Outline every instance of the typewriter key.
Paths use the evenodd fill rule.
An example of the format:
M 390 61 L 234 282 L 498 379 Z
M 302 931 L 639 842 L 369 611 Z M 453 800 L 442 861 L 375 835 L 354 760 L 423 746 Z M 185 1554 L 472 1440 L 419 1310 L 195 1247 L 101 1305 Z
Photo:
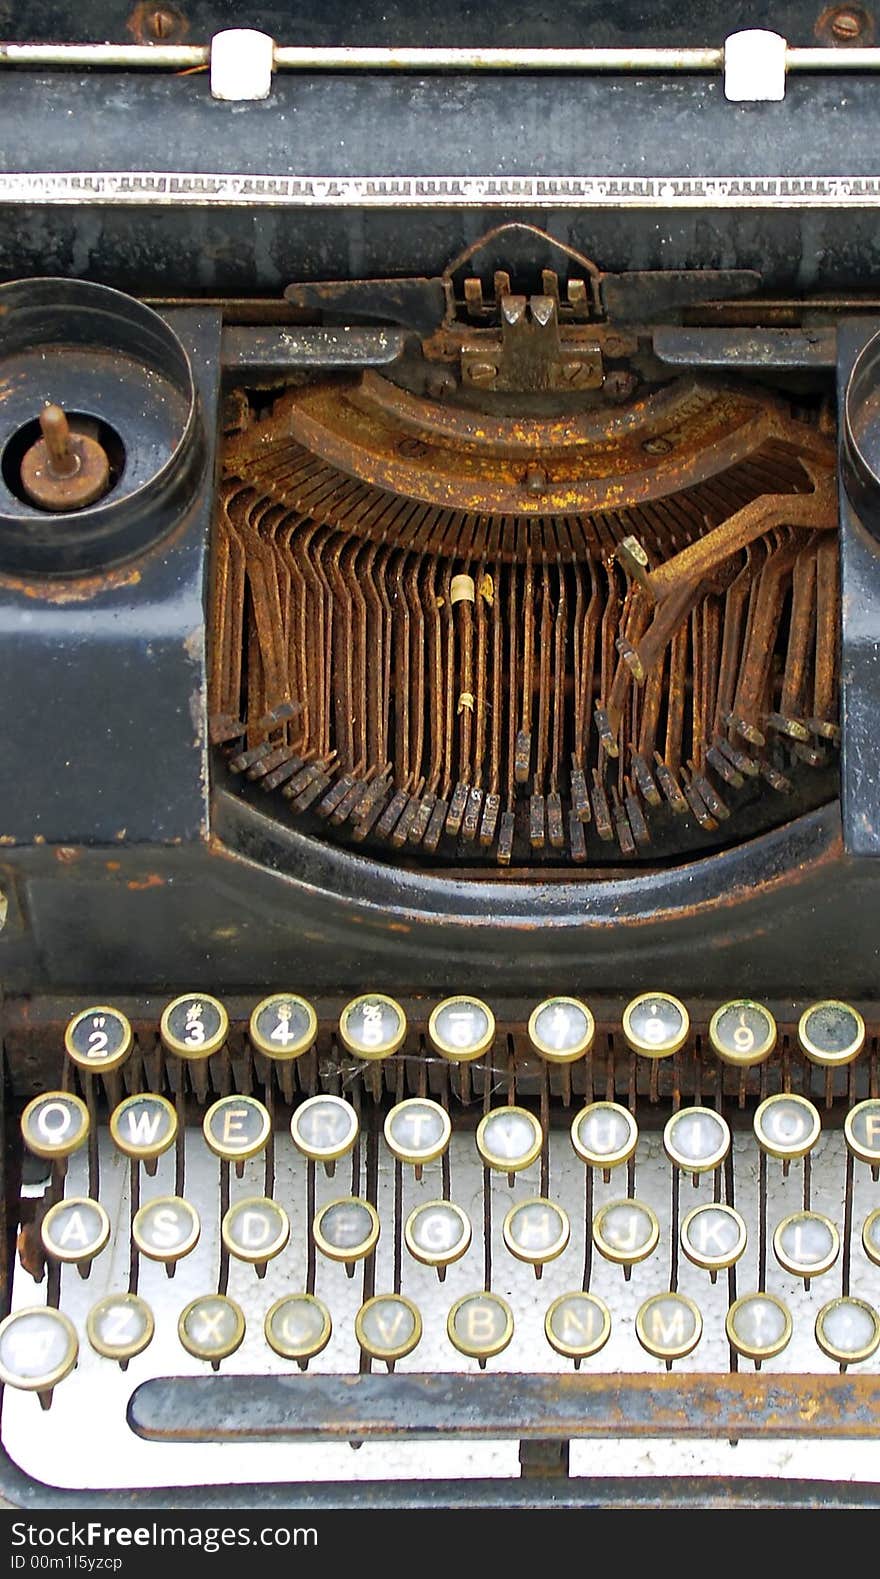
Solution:
M 804 1097 L 793 1093 L 781 1093 L 766 1098 L 756 1109 L 753 1124 L 755 1136 L 760 1147 L 771 1156 L 786 1161 L 802 1158 L 810 1151 L 817 1140 L 821 1130 L 820 1116 L 814 1105 Z
M 353 1106 L 344 1099 L 330 1095 L 319 1095 L 309 1098 L 296 1109 L 291 1119 L 291 1136 L 298 1150 L 310 1160 L 331 1163 L 349 1154 L 355 1145 L 359 1129 L 358 1115 Z
M 200 1221 L 196 1209 L 189 1201 L 177 1196 L 157 1197 L 145 1203 L 136 1211 L 132 1224 L 132 1236 L 137 1250 L 149 1259 L 171 1264 L 183 1258 L 193 1250 L 200 1236 Z
M 428 1035 L 434 1049 L 444 1057 L 454 1062 L 467 1062 L 477 1059 L 491 1048 L 495 1037 L 495 1017 L 489 1006 L 480 1000 L 466 996 L 449 997 L 434 1008 L 429 1018 Z
M 268 1111 L 262 1103 L 250 1096 L 227 1096 L 220 1099 L 209 1108 L 203 1119 L 203 1132 L 208 1147 L 220 1158 L 227 1161 L 243 1161 L 256 1155 L 264 1149 L 271 1132 L 271 1121 Z
M 540 1155 L 543 1144 L 543 1131 L 539 1120 L 527 1110 L 516 1106 L 506 1106 L 493 1109 L 482 1117 L 476 1132 L 476 1145 L 485 1165 L 499 1171 L 514 1173 L 532 1165 Z
M 56 1161 L 69 1156 L 85 1142 L 89 1132 L 89 1114 L 85 1103 L 75 1095 L 62 1092 L 49 1092 L 35 1098 L 22 1110 L 21 1129 L 25 1143 L 32 1152 L 41 1157 Z
M 480 1292 L 463 1296 L 451 1307 L 447 1321 L 447 1333 L 450 1341 L 459 1352 L 471 1358 L 476 1358 L 483 1369 L 487 1359 L 500 1354 L 509 1344 L 513 1336 L 514 1324 L 513 1313 L 505 1300 L 492 1292 Z
M 533 1047 L 545 1060 L 555 1063 L 569 1063 L 585 1055 L 592 1048 L 595 1032 L 595 1020 L 587 1004 L 578 999 L 567 997 L 554 997 L 545 1000 L 533 1010 L 528 1023 L 528 1034 Z
M 747 1228 L 744 1220 L 732 1207 L 718 1203 L 705 1203 L 690 1210 L 681 1225 L 680 1239 L 683 1251 L 692 1263 L 714 1274 L 733 1265 L 744 1253 L 747 1241 Z
M 684 1045 L 689 1032 L 689 1017 L 684 1004 L 670 994 L 646 992 L 639 995 L 628 1004 L 623 1015 L 623 1029 L 626 1040 L 633 1051 L 651 1058 L 664 1058 L 672 1055 Z
M 872 1306 L 864 1301 L 847 1296 L 832 1300 L 819 1311 L 815 1325 L 815 1337 L 818 1346 L 827 1357 L 838 1362 L 842 1370 L 850 1364 L 859 1363 L 871 1357 L 880 1345 L 880 1319 Z
M 47 1254 L 55 1260 L 66 1263 L 88 1263 L 104 1249 L 110 1237 L 110 1219 L 103 1205 L 95 1200 L 82 1197 L 70 1197 L 59 1201 L 49 1209 L 41 1224 L 41 1239 Z
M 726 1316 L 725 1327 L 729 1343 L 741 1356 L 753 1360 L 759 1369 L 763 1360 L 773 1358 L 783 1351 L 791 1339 L 793 1327 L 791 1315 L 783 1301 L 774 1295 L 764 1292 L 754 1292 L 740 1297 L 731 1305 Z
M 380 1233 L 380 1221 L 374 1206 L 362 1198 L 349 1197 L 329 1203 L 321 1208 L 314 1217 L 313 1234 L 317 1248 L 330 1259 L 350 1264 L 368 1256 L 376 1246 Z
M 163 1012 L 160 1023 L 160 1033 L 163 1044 L 168 1051 L 189 1059 L 206 1058 L 224 1046 L 228 1035 L 228 1017 L 224 1006 L 215 998 L 206 994 L 186 994 L 172 1001 Z
M 221 1226 L 222 1241 L 229 1253 L 237 1259 L 264 1269 L 267 1262 L 279 1254 L 287 1245 L 290 1234 L 290 1224 L 287 1214 L 278 1203 L 266 1197 L 237 1200 L 224 1214 Z
M 629 1160 L 636 1150 L 638 1138 L 638 1127 L 634 1116 L 623 1106 L 613 1102 L 602 1101 L 591 1103 L 575 1116 L 571 1126 L 571 1139 L 575 1152 L 588 1166 L 601 1167 L 608 1176 L 612 1168 Z
M 249 1034 L 252 1045 L 260 1052 L 276 1060 L 295 1059 L 307 1051 L 313 1045 L 317 1030 L 317 1017 L 313 1006 L 305 999 L 295 994 L 276 994 L 262 1000 L 252 1012 L 249 1025 Z
M 777 1259 L 784 1270 L 809 1282 L 812 1277 L 821 1275 L 832 1268 L 840 1252 L 840 1237 L 836 1225 L 827 1217 L 811 1211 L 800 1211 L 789 1216 L 779 1223 L 773 1235 L 773 1248 Z
M 374 1359 L 385 1362 L 391 1370 L 395 1362 L 413 1351 L 421 1339 L 423 1327 L 421 1315 L 414 1303 L 398 1294 L 373 1296 L 363 1304 L 355 1319 L 355 1333 L 361 1349 Z
M 611 1331 L 611 1316 L 607 1305 L 596 1295 L 586 1292 L 571 1292 L 556 1298 L 546 1312 L 544 1326 L 547 1340 L 553 1349 L 562 1356 L 573 1359 L 577 1369 L 582 1360 L 598 1353 L 608 1341 Z
M 178 1118 L 173 1104 L 164 1097 L 150 1093 L 138 1093 L 124 1099 L 111 1113 L 109 1121 L 110 1132 L 116 1146 L 124 1155 L 147 1162 L 153 1161 L 167 1151 L 176 1141 L 178 1130 Z
M 111 1071 L 123 1063 L 130 1053 L 133 1042 L 132 1028 L 126 1016 L 111 1006 L 98 1006 L 83 1011 L 70 1020 L 65 1031 L 65 1048 L 70 1058 L 81 1068 L 99 1073 Z
M 862 1241 L 864 1250 L 869 1259 L 876 1264 L 880 1266 L 880 1208 L 876 1208 L 869 1214 L 864 1223 L 862 1233 Z
M 760 1003 L 747 999 L 738 999 L 725 1003 L 714 1012 L 709 1027 L 709 1040 L 716 1054 L 725 1062 L 734 1066 L 747 1067 L 760 1063 L 770 1056 L 777 1042 L 777 1026 L 774 1018 L 768 1009 Z
M 636 1316 L 636 1331 L 640 1343 L 649 1354 L 666 1362 L 667 1368 L 671 1368 L 672 1362 L 690 1354 L 700 1341 L 703 1325 L 700 1310 L 692 1299 L 676 1292 L 664 1292 L 649 1297 L 640 1307 Z
M 75 1328 L 66 1314 L 50 1306 L 39 1306 L 16 1311 L 0 1322 L 0 1381 L 15 1388 L 37 1392 L 47 1394 L 68 1375 L 78 1361 L 78 1340 Z
M 864 1019 L 851 1005 L 834 1000 L 827 1000 L 811 1005 L 801 1016 L 798 1027 L 798 1039 L 802 1050 L 811 1061 L 822 1066 L 844 1065 L 854 1060 L 863 1048 L 866 1033 Z
M 857 1104 L 847 1112 L 844 1122 L 844 1132 L 848 1147 L 855 1158 L 869 1165 L 874 1169 L 880 1169 L 880 1099 L 870 1098 Z
M 302 1367 L 325 1349 L 331 1337 L 332 1327 L 330 1314 L 325 1305 L 313 1295 L 303 1293 L 283 1297 L 274 1303 L 267 1312 L 264 1323 L 264 1333 L 269 1346 L 282 1358 L 297 1361 Z
M 400 1102 L 390 1109 L 384 1123 L 384 1137 L 389 1149 L 398 1160 L 418 1166 L 434 1161 L 445 1152 L 450 1142 L 452 1127 L 448 1112 L 439 1104 L 426 1098 L 411 1098 Z
M 136 1294 L 120 1292 L 108 1295 L 99 1300 L 89 1312 L 86 1324 L 87 1336 L 92 1347 L 99 1355 L 123 1363 L 141 1353 L 151 1343 L 155 1326 L 153 1314 L 148 1304 Z
M 226 1295 L 208 1294 L 197 1298 L 190 1302 L 181 1313 L 178 1323 L 179 1340 L 186 1351 L 196 1358 L 210 1361 L 215 1368 L 239 1348 L 245 1335 L 245 1317 L 239 1305 Z
M 534 1266 L 539 1276 L 542 1266 L 562 1254 L 570 1239 L 570 1223 L 567 1213 L 557 1204 L 543 1197 L 516 1203 L 508 1212 L 503 1223 L 503 1239 L 508 1250 L 518 1259 Z
M 449 1201 L 441 1200 L 424 1203 L 416 1207 L 407 1218 L 404 1230 L 405 1243 L 411 1255 L 422 1264 L 443 1268 L 461 1258 L 471 1245 L 472 1229 L 469 1218 L 460 1207 Z
M 402 1008 L 394 999 L 383 994 L 373 993 L 359 996 L 346 1005 L 340 1017 L 339 1032 L 342 1042 L 350 1054 L 366 1060 L 381 1060 L 397 1052 L 405 1040 L 407 1029 L 406 1017 Z
M 730 1130 L 724 1118 L 714 1110 L 703 1107 L 686 1107 L 673 1114 L 665 1126 L 663 1137 L 664 1148 L 671 1163 L 694 1175 L 714 1170 L 728 1155 L 731 1142 Z
M 607 1259 L 628 1269 L 651 1255 L 658 1244 L 660 1231 L 658 1219 L 651 1206 L 632 1198 L 609 1201 L 601 1206 L 593 1220 L 593 1239 L 598 1250 Z

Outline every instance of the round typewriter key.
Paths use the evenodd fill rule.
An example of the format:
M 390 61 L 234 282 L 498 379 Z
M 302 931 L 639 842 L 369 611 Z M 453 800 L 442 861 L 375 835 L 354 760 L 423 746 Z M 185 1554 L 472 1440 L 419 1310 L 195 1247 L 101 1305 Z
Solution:
M 682 1223 L 680 1237 L 683 1251 L 692 1263 L 714 1274 L 735 1264 L 744 1252 L 747 1241 L 747 1229 L 745 1221 L 732 1207 L 718 1203 L 704 1203 L 688 1212 Z
M 562 1356 L 573 1359 L 576 1365 L 599 1352 L 607 1342 L 611 1332 L 611 1316 L 607 1305 L 595 1294 L 584 1292 L 572 1292 L 558 1297 L 547 1309 L 544 1325 L 546 1338 L 553 1349 Z
M 404 1238 L 410 1254 L 421 1263 L 443 1268 L 464 1256 L 471 1243 L 472 1229 L 469 1218 L 460 1207 L 449 1201 L 441 1200 L 424 1203 L 416 1207 L 407 1218 L 404 1230 Z
M 793 1093 L 781 1093 L 767 1098 L 756 1109 L 753 1122 L 755 1136 L 760 1147 L 771 1156 L 786 1161 L 802 1158 L 810 1151 L 818 1138 L 821 1130 L 820 1116 L 814 1105 L 804 1097 Z
M 793 1324 L 789 1310 L 781 1299 L 765 1292 L 756 1292 L 740 1296 L 730 1307 L 726 1317 L 725 1328 L 729 1343 L 741 1356 L 753 1360 L 759 1367 L 763 1360 L 775 1357 L 785 1349 L 792 1336 Z
M 224 1046 L 228 1033 L 228 1015 L 223 1005 L 215 998 L 206 994 L 186 994 L 172 1001 L 163 1012 L 160 1023 L 161 1040 L 168 1051 L 190 1059 L 206 1058 Z
M 183 1348 L 195 1358 L 211 1361 L 215 1366 L 222 1360 L 229 1357 L 241 1346 L 245 1333 L 245 1317 L 239 1305 L 226 1295 L 211 1294 L 195 1298 L 181 1313 L 178 1323 L 178 1335 Z
M 654 1357 L 665 1360 L 668 1368 L 673 1361 L 689 1355 L 700 1341 L 703 1325 L 701 1313 L 693 1300 L 679 1293 L 668 1292 L 652 1295 L 639 1308 L 636 1318 L 636 1332 L 642 1347 Z
M 285 1296 L 274 1303 L 266 1314 L 264 1325 L 266 1341 L 278 1356 L 303 1364 L 323 1351 L 330 1340 L 332 1329 L 331 1316 L 325 1305 L 313 1295 L 303 1293 Z
M 855 1158 L 875 1168 L 880 1167 L 880 1099 L 870 1098 L 857 1104 L 847 1112 L 844 1122 L 844 1132 L 848 1146 Z
M 191 1252 L 197 1243 L 200 1235 L 200 1223 L 197 1211 L 189 1201 L 177 1196 L 157 1197 L 145 1203 L 136 1211 L 132 1224 L 132 1236 L 137 1250 L 149 1259 L 173 1264 Z
M 68 1375 L 76 1364 L 78 1356 L 78 1341 L 75 1328 L 66 1314 L 50 1306 L 41 1306 L 16 1311 L 0 1322 L 0 1381 L 15 1388 L 43 1393 L 48 1392 Z
M 414 1350 L 422 1336 L 422 1318 L 415 1304 L 398 1294 L 373 1296 L 363 1304 L 355 1319 L 355 1333 L 360 1346 L 368 1355 L 391 1366 Z
M 67 1025 L 64 1037 L 66 1052 L 79 1067 L 97 1072 L 108 1072 L 118 1067 L 127 1058 L 133 1043 L 132 1029 L 127 1017 L 118 1010 L 109 1006 L 99 1006 L 84 1010 L 73 1018 Z
M 286 1212 L 278 1203 L 266 1197 L 239 1200 L 229 1207 L 222 1219 L 221 1234 L 223 1243 L 231 1255 L 240 1260 L 261 1266 L 279 1254 L 287 1245 L 290 1234 L 290 1224 Z
M 369 1255 L 375 1247 L 380 1233 L 379 1217 L 372 1203 L 360 1198 L 350 1197 L 328 1203 L 317 1212 L 313 1225 L 314 1239 L 319 1250 L 331 1260 L 352 1263 Z
M 516 1258 L 537 1268 L 559 1256 L 565 1249 L 570 1239 L 570 1223 L 567 1213 L 557 1204 L 543 1197 L 516 1203 L 508 1212 L 503 1223 L 503 1237 L 506 1247 Z
M 481 1119 L 476 1132 L 476 1145 L 485 1165 L 499 1171 L 514 1173 L 532 1165 L 540 1155 L 543 1144 L 543 1131 L 539 1120 L 527 1110 L 513 1105 L 493 1109 Z
M 208 1147 L 219 1157 L 228 1161 L 241 1161 L 256 1155 L 264 1149 L 271 1132 L 271 1121 L 268 1111 L 262 1103 L 250 1096 L 228 1096 L 220 1099 L 209 1108 L 204 1117 L 203 1132 Z
M 426 1098 L 411 1098 L 400 1102 L 390 1109 L 384 1124 L 384 1137 L 389 1149 L 398 1160 L 418 1166 L 436 1160 L 447 1150 L 453 1129 L 448 1113 L 440 1104 Z
M 108 1214 L 101 1202 L 85 1197 L 70 1197 L 59 1201 L 49 1209 L 41 1224 L 41 1239 L 47 1254 L 55 1260 L 66 1263 L 89 1262 L 103 1250 L 109 1240 L 111 1224 Z
M 291 1136 L 299 1151 L 312 1161 L 333 1162 L 349 1154 L 355 1145 L 359 1128 L 357 1112 L 352 1105 L 343 1099 L 332 1095 L 317 1095 L 306 1100 L 295 1111 L 291 1119 Z
M 396 1053 L 405 1040 L 407 1028 L 406 1017 L 402 1008 L 394 999 L 382 994 L 363 994 L 347 1004 L 340 1017 L 339 1026 L 340 1037 L 349 1053 L 366 1060 L 379 1060 Z
M 491 1048 L 495 1037 L 495 1019 L 492 1010 L 481 1000 L 464 995 L 445 999 L 434 1008 L 429 1018 L 428 1035 L 433 1047 L 444 1057 L 455 1062 L 465 1062 L 477 1059 Z
M 313 1006 L 305 999 L 295 994 L 276 994 L 262 1000 L 252 1012 L 249 1025 L 249 1034 L 252 1045 L 266 1056 L 278 1060 L 289 1060 L 299 1057 L 313 1045 L 317 1031 L 317 1017 Z
M 671 1162 L 688 1173 L 697 1174 L 714 1170 L 728 1155 L 731 1142 L 730 1130 L 724 1118 L 714 1110 L 702 1107 L 686 1107 L 673 1114 L 665 1126 L 663 1137 L 664 1149 Z
M 772 1053 L 777 1041 L 777 1027 L 773 1015 L 760 1003 L 747 999 L 738 999 L 725 1003 L 714 1012 L 709 1027 L 709 1040 L 716 1054 L 727 1064 L 748 1068 L 765 1060 Z
M 860 1013 L 847 1003 L 834 1000 L 826 1000 L 812 1005 L 801 1015 L 798 1027 L 798 1039 L 802 1050 L 811 1061 L 822 1066 L 844 1065 L 854 1060 L 862 1050 L 866 1034 L 864 1021 Z
M 815 1336 L 818 1346 L 827 1357 L 838 1362 L 841 1368 L 869 1359 L 880 1345 L 880 1319 L 873 1307 L 864 1301 L 847 1296 L 832 1300 L 819 1311 L 815 1325 Z
M 176 1141 L 178 1130 L 178 1118 L 173 1104 L 164 1097 L 150 1093 L 140 1093 L 125 1098 L 111 1113 L 109 1123 L 111 1135 L 116 1146 L 124 1155 L 149 1162 L 164 1154 Z
M 596 1214 L 593 1223 L 593 1237 L 596 1247 L 605 1258 L 627 1268 L 649 1257 L 658 1245 L 660 1231 L 658 1219 L 652 1208 L 639 1200 L 628 1198 L 606 1202 Z
M 862 1241 L 864 1250 L 869 1259 L 876 1264 L 880 1266 L 880 1207 L 871 1212 L 864 1222 L 862 1233 Z
M 628 1109 L 614 1102 L 601 1101 L 590 1104 L 575 1116 L 571 1128 L 571 1138 L 575 1152 L 589 1166 L 602 1168 L 607 1171 L 620 1164 L 628 1161 L 635 1151 L 638 1139 L 638 1127 L 635 1119 Z
M 828 1271 L 836 1262 L 840 1249 L 840 1237 L 836 1225 L 827 1217 L 811 1211 L 800 1211 L 789 1216 L 779 1223 L 773 1235 L 773 1248 L 777 1259 L 784 1270 L 807 1281 Z
M 514 1324 L 512 1311 L 506 1301 L 496 1294 L 489 1292 L 466 1294 L 451 1307 L 447 1321 L 447 1333 L 451 1343 L 462 1354 L 477 1359 L 482 1367 L 487 1359 L 499 1354 L 508 1346 L 513 1336 Z
M 21 1119 L 21 1129 L 24 1141 L 30 1151 L 41 1157 L 53 1160 L 69 1156 L 85 1142 L 89 1132 L 89 1116 L 86 1104 L 79 1098 L 66 1092 L 49 1092 L 35 1098 L 25 1106 Z
M 641 993 L 627 1005 L 623 1017 L 623 1030 L 627 1041 L 633 1051 L 651 1058 L 664 1058 L 672 1055 L 684 1045 L 689 1032 L 689 1018 L 685 1005 L 669 993 Z
M 88 1313 L 86 1331 L 92 1348 L 101 1356 L 124 1363 L 142 1352 L 152 1340 L 155 1326 L 153 1314 L 148 1304 L 136 1294 L 120 1292 L 108 1295 L 98 1301 Z
M 568 997 L 553 997 L 544 1001 L 533 1010 L 528 1023 L 528 1034 L 533 1047 L 547 1062 L 566 1063 L 577 1060 L 589 1051 L 593 1043 L 595 1032 L 595 1020 L 587 1004 L 577 999 Z

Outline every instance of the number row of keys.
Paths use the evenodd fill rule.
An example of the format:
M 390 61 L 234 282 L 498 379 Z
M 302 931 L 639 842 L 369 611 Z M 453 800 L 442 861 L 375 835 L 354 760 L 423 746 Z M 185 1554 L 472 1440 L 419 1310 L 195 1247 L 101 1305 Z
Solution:
M 72 1371 L 79 1357 L 79 1338 L 69 1316 L 51 1305 L 15 1311 L 0 1324 L 0 1380 L 16 1388 L 48 1393 Z M 272 1304 L 263 1321 L 265 1341 L 279 1357 L 304 1365 L 328 1347 L 333 1325 L 328 1308 L 312 1294 L 288 1294 Z M 135 1293 L 105 1295 L 88 1313 L 85 1332 L 96 1353 L 124 1365 L 148 1347 L 155 1333 L 155 1318 L 147 1302 Z M 595 1294 L 579 1291 L 559 1295 L 545 1312 L 545 1338 L 556 1352 L 578 1364 L 600 1352 L 610 1338 L 613 1319 L 606 1303 Z M 635 1329 L 643 1349 L 670 1365 L 694 1351 L 703 1333 L 702 1313 L 694 1300 L 676 1292 L 662 1292 L 646 1298 L 636 1314 Z M 390 1366 L 416 1349 L 424 1330 L 420 1310 L 411 1300 L 397 1293 L 374 1295 L 363 1304 L 355 1319 L 355 1334 L 362 1351 Z M 236 1301 L 220 1293 L 198 1296 L 179 1313 L 178 1338 L 188 1354 L 217 1366 L 240 1348 L 246 1333 L 245 1315 Z M 781 1353 L 791 1340 L 794 1322 L 784 1302 L 775 1295 L 757 1291 L 740 1297 L 729 1307 L 725 1322 L 726 1337 L 736 1352 L 758 1364 Z M 447 1337 L 459 1352 L 482 1363 L 507 1349 L 514 1332 L 514 1315 L 506 1299 L 484 1290 L 466 1295 L 455 1302 L 447 1315 Z M 816 1317 L 814 1332 L 820 1350 L 843 1367 L 868 1360 L 880 1346 L 880 1317 L 868 1302 L 844 1295 L 825 1304 Z
M 342 1097 L 320 1094 L 305 1100 L 294 1112 L 289 1128 L 295 1145 L 309 1160 L 332 1163 L 352 1152 L 361 1129 L 356 1108 Z M 51 1160 L 68 1156 L 86 1142 L 91 1124 L 86 1103 L 72 1092 L 53 1091 L 34 1098 L 23 1111 L 21 1124 L 24 1141 L 33 1153 Z M 159 1094 L 144 1092 L 128 1096 L 110 1113 L 109 1130 L 118 1149 L 133 1158 L 152 1163 L 173 1145 L 179 1132 L 175 1105 Z M 765 1098 L 754 1111 L 753 1132 L 762 1151 L 787 1163 L 807 1155 L 821 1135 L 821 1117 L 814 1103 L 797 1093 L 778 1093 Z M 528 1109 L 509 1104 L 485 1112 L 476 1130 L 476 1146 L 485 1166 L 507 1173 L 519 1172 L 535 1163 L 545 1142 L 541 1121 Z M 453 1127 L 447 1109 L 430 1098 L 408 1098 L 388 1110 L 383 1133 L 391 1153 L 400 1161 L 418 1167 L 440 1158 L 449 1145 Z M 669 1161 L 686 1172 L 697 1174 L 717 1168 L 729 1154 L 732 1133 L 722 1113 L 699 1105 L 679 1108 L 667 1121 L 662 1137 Z M 576 1153 L 587 1165 L 608 1171 L 633 1157 L 640 1132 L 631 1111 L 614 1101 L 596 1101 L 576 1113 L 571 1125 L 571 1140 Z M 260 1153 L 268 1143 L 272 1126 L 268 1109 L 254 1096 L 222 1096 L 205 1113 L 202 1129 L 208 1147 L 223 1160 L 239 1163 Z M 874 1168 L 880 1167 L 880 1098 L 867 1098 L 848 1111 L 843 1128 L 852 1156 Z
M 765 1006 L 747 998 L 723 1003 L 710 1018 L 709 1041 L 716 1054 L 728 1064 L 747 1067 L 768 1059 L 777 1044 L 777 1021 Z M 381 1060 L 399 1051 L 408 1032 L 406 1013 L 396 1000 L 380 992 L 359 995 L 344 1007 L 337 1028 L 347 1052 L 366 1060 Z M 434 1006 L 428 1021 L 428 1040 L 435 1051 L 452 1062 L 467 1062 L 483 1056 L 495 1042 L 496 1019 L 489 1005 L 474 996 L 454 996 Z M 318 1022 L 314 1007 L 300 995 L 280 993 L 264 999 L 252 1012 L 248 1029 L 253 1047 L 270 1058 L 290 1060 L 302 1055 L 315 1043 Z M 537 1004 L 527 1023 L 531 1045 L 548 1062 L 569 1063 L 585 1055 L 593 1045 L 597 1023 L 586 1001 L 559 995 Z M 206 1058 L 224 1046 L 230 1027 L 224 1004 L 209 994 L 182 994 L 161 1013 L 160 1035 L 169 1052 L 191 1059 Z M 622 1017 L 623 1036 L 632 1050 L 644 1056 L 663 1059 L 682 1048 L 690 1032 L 689 1012 L 679 999 L 663 991 L 638 994 L 627 1006 Z M 834 999 L 811 1004 L 799 1018 L 798 1038 L 801 1049 L 812 1062 L 829 1067 L 846 1064 L 858 1056 L 865 1041 L 865 1023 L 856 1008 Z M 125 1061 L 133 1045 L 132 1025 L 120 1010 L 106 1005 L 85 1009 L 71 1020 L 65 1032 L 65 1047 L 73 1062 L 92 1071 L 108 1072 Z

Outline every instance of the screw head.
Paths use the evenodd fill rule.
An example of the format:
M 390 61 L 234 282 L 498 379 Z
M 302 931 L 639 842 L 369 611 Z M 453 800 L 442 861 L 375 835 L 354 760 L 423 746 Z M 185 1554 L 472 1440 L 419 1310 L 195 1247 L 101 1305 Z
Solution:
M 497 380 L 498 370 L 494 364 L 487 362 L 473 362 L 468 365 L 467 376 L 470 383 L 479 387 L 490 387 Z

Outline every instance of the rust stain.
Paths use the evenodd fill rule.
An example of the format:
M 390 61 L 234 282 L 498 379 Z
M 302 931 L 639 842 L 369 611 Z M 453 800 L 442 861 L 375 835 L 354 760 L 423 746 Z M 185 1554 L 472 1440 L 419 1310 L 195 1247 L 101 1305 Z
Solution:
M 131 891 L 142 891 L 166 885 L 167 879 L 161 875 L 156 873 L 152 873 L 141 879 L 133 879 L 128 881 L 126 886 Z

